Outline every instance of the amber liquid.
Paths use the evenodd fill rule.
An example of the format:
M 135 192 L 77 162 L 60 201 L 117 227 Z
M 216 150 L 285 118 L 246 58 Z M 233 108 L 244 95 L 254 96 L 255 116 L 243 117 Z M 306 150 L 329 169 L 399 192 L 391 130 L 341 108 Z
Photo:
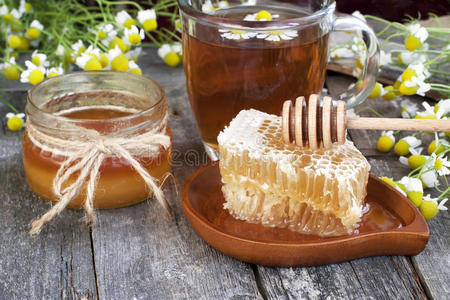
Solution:
M 99 208 L 111 208 L 125 206 L 140 202 L 148 198 L 148 189 L 142 179 L 126 159 L 114 157 L 108 157 L 103 160 L 101 167 L 94 200 L 94 207 Z M 55 155 L 42 149 L 33 143 L 25 132 L 23 139 L 23 159 L 24 167 L 28 183 L 33 190 L 40 196 L 51 201 L 58 201 L 52 190 L 53 179 L 62 162 L 66 160 L 66 156 Z M 73 119 L 86 120 L 86 127 L 94 128 L 100 132 L 110 132 L 111 125 L 95 122 L 96 126 L 91 126 L 88 120 L 104 120 L 124 117 L 130 115 L 130 113 L 108 109 L 94 108 L 74 111 L 61 115 Z M 171 166 L 171 148 L 165 150 L 161 148 L 160 153 L 157 157 L 134 157 L 155 179 L 160 179 L 170 172 Z M 81 208 L 84 202 L 86 195 L 84 189 L 80 194 L 71 201 L 68 206 L 74 208 Z M 71 177 L 68 183 L 73 183 L 76 177 Z M 166 133 L 171 136 L 170 128 Z
M 184 31 L 183 39 L 185 72 L 187 79 L 187 88 L 192 109 L 203 140 L 206 144 L 217 150 L 217 135 L 232 119 L 242 109 L 254 108 L 272 114 L 280 114 L 283 101 L 301 96 L 308 98 L 310 94 L 320 93 L 324 83 L 328 53 L 328 34 L 320 35 L 318 26 L 312 26 L 301 30 L 296 38 L 274 42 L 256 38 L 236 41 L 221 37 L 217 28 L 207 27 L 201 25 L 196 25 L 196 38 Z M 244 15 L 261 9 L 256 6 L 250 11 L 235 11 L 219 10 L 227 17 L 234 17 L 242 20 Z M 300 17 L 296 14 L 280 11 L 280 18 Z

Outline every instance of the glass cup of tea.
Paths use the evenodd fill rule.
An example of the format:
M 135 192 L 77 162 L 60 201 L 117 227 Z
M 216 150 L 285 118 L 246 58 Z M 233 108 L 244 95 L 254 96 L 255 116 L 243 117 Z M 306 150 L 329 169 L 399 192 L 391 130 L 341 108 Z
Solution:
M 330 31 L 357 31 L 364 41 L 366 54 L 361 79 L 361 88 L 354 88 L 345 94 L 348 108 L 355 106 L 367 98 L 374 86 L 378 69 L 379 50 L 375 34 L 364 22 L 352 16 L 336 17 L 334 0 L 230 1 L 215 1 L 179 0 L 179 4 L 183 28 L 183 52 L 188 94 L 193 112 L 207 153 L 213 161 L 217 159 L 217 135 L 237 114 L 240 110 L 252 108 L 279 115 L 284 101 L 304 95 L 307 100 L 311 94 L 320 94 L 324 83 L 328 59 L 328 43 Z

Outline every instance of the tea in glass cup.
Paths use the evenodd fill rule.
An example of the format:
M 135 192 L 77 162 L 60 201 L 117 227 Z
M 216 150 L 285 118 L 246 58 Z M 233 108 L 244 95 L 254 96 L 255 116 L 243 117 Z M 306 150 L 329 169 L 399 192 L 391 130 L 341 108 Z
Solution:
M 320 94 L 324 83 L 328 58 L 328 47 L 329 33 L 334 26 L 341 24 L 340 30 L 361 30 L 369 36 L 368 45 L 369 53 L 367 62 L 370 66 L 365 73 L 366 88 L 350 101 L 349 106 L 363 100 L 374 85 L 378 58 L 375 36 L 363 22 L 351 17 L 343 18 L 344 22 L 337 22 L 333 14 L 335 7 L 334 1 L 296 1 L 234 1 L 222 2 L 179 0 L 183 25 L 183 50 L 187 88 L 192 109 L 204 144 L 207 152 L 213 160 L 217 158 L 217 134 L 243 109 L 252 108 L 269 113 L 280 115 L 283 101 L 301 96 L 308 98 L 311 94 Z

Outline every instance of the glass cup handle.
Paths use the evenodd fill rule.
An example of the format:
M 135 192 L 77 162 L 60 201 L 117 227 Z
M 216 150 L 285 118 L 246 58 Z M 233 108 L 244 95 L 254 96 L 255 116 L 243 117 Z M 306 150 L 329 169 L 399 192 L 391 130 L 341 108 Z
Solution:
M 346 17 L 339 17 L 335 19 L 332 30 L 335 31 L 354 31 L 361 30 L 363 39 L 366 46 L 366 57 L 362 74 L 362 85 L 360 90 L 355 86 L 344 93 L 341 97 L 347 104 L 347 108 L 351 108 L 361 103 L 369 96 L 375 85 L 378 73 L 379 59 L 379 47 L 377 37 L 373 31 L 366 23 L 355 17 L 350 16 Z

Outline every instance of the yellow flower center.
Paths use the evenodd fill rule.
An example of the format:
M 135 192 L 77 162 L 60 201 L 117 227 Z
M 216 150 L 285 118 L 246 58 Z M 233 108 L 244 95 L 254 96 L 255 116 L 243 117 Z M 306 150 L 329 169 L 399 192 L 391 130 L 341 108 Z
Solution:
M 423 155 L 419 155 L 417 154 L 415 155 L 411 155 L 408 159 L 408 165 L 409 165 L 411 169 L 415 169 L 420 167 L 424 165 L 426 161 L 426 159 Z
M 136 45 L 140 44 L 141 40 L 140 35 L 137 33 L 133 33 L 128 36 L 128 40 L 132 45 Z
M 134 25 L 136 25 L 136 21 L 134 19 L 130 18 L 126 20 L 123 25 L 125 27 L 128 29 L 132 29 L 130 28 Z
M 405 81 L 410 80 L 413 76 L 417 76 L 416 72 L 413 70 L 409 68 L 407 69 L 402 73 L 401 77 L 403 81 Z
M 369 96 L 369 98 L 376 98 L 380 97 L 382 89 L 382 87 L 380 83 L 376 83 L 374 87 Z
M 48 78 L 52 78 L 60 75 L 60 74 L 56 72 L 53 72 L 49 74 L 48 77 Z
M 33 59 L 31 60 L 34 65 L 39 66 L 40 66 L 41 62 L 40 63 L 40 59 L 37 55 L 31 58 Z
M 108 58 L 104 53 L 100 53 L 100 62 L 102 66 L 102 67 L 106 67 L 107 66 L 109 62 Z
M 392 86 L 385 86 L 384 89 L 388 92 L 383 95 L 383 99 L 390 101 L 390 100 L 394 100 L 396 97 L 396 95 L 394 91 L 393 93 L 394 87 Z
M 282 34 L 283 32 L 279 30 L 277 31 L 271 31 L 270 30 L 269 35 L 272 35 L 277 36 Z
M 420 206 L 419 209 L 423 216 L 426 220 L 430 220 L 436 216 L 438 212 L 438 208 L 436 203 L 434 201 L 430 201 L 426 200 L 428 201 L 423 201 Z
M 107 36 L 106 32 L 102 30 L 98 30 L 97 35 L 98 39 L 101 40 L 105 39 Z
M 406 188 L 403 184 L 399 183 L 397 183 L 396 186 L 400 188 L 400 189 L 406 193 Z
M 157 21 L 156 19 L 151 19 L 144 21 L 144 23 L 142 25 L 145 31 L 149 32 L 154 30 L 157 29 L 158 26 Z
M 84 45 L 80 47 L 77 52 L 77 55 L 81 55 L 86 49 L 86 48 Z
M 401 140 L 397 142 L 394 147 L 394 151 L 397 155 L 401 156 L 405 156 L 405 155 L 409 154 L 409 147 L 410 147 L 408 143 L 404 140 Z
M 9 37 L 8 42 L 9 47 L 13 48 L 14 49 L 18 49 L 20 47 L 21 43 L 21 39 L 17 35 L 13 35 Z
M 410 87 L 406 86 L 404 82 L 402 82 L 399 88 L 400 93 L 403 95 L 412 95 L 416 94 L 418 88 L 419 87 L 415 86 Z
M 393 141 L 390 137 L 386 136 L 382 136 L 378 139 L 377 144 L 377 149 L 381 152 L 386 152 L 390 151 L 393 146 Z
M 133 68 L 135 69 L 130 69 L 129 72 L 132 73 L 139 75 L 142 75 L 142 73 L 141 69 L 137 68 Z
M 4 15 L 4 20 L 8 22 L 12 21 L 14 18 L 12 15 L 13 14 L 8 13 Z
M 168 65 L 174 67 L 178 65 L 181 61 L 181 60 L 178 54 L 174 52 L 169 52 L 164 58 L 164 62 Z
M 434 164 L 435 169 L 437 170 L 441 170 L 442 166 L 442 161 L 440 159 L 436 159 L 435 163 Z
M 120 54 L 114 58 L 111 62 L 111 69 L 113 70 L 126 72 L 128 69 L 129 60 L 128 59 L 124 54 Z
M 23 51 L 25 51 L 29 49 L 30 48 L 30 44 L 29 40 L 23 37 L 21 37 L 20 40 L 20 44 L 18 50 Z
M 22 22 L 19 20 L 15 19 L 14 18 L 12 22 L 11 29 L 12 31 L 16 32 L 20 31 L 22 26 Z
M 4 76 L 9 80 L 18 80 L 20 77 L 20 73 L 16 66 L 12 65 L 10 65 L 6 67 L 3 72 Z
M 127 52 L 129 48 L 123 40 L 117 37 L 116 36 L 110 44 L 109 47 L 110 49 L 114 49 L 116 46 L 117 45 L 122 52 Z
M 412 35 L 410 35 L 406 38 L 405 43 L 405 48 L 410 51 L 413 51 L 417 49 L 421 46 L 421 42 L 420 42 L 419 38 L 416 37 Z
M 7 124 L 8 129 L 12 131 L 18 131 L 23 128 L 24 123 L 22 119 L 16 116 L 12 116 L 12 117 L 8 119 Z
M 436 141 L 434 140 L 429 144 L 427 152 L 431 155 L 434 151 L 437 155 L 446 150 L 445 149 L 443 145 L 441 144 L 443 143 L 438 143 L 438 148 L 436 151 Z
M 260 21 L 263 20 L 270 21 L 272 20 L 272 16 L 271 15 L 268 11 L 264 10 L 262 10 L 258 12 L 256 16 L 256 20 Z
M 436 104 L 435 103 L 434 110 L 433 109 L 434 113 L 437 113 L 438 109 L 439 111 L 439 106 L 440 105 Z
M 358 57 L 355 62 L 355 66 L 360 69 L 363 69 L 364 67 L 364 66 L 361 61 L 361 58 Z
M 392 180 L 389 178 L 385 177 L 381 177 L 380 179 L 387 183 L 391 186 L 395 188 L 396 187 L 396 183 Z
M 44 80 L 44 76 L 43 72 L 38 69 L 32 70 L 29 76 L 29 81 L 32 85 L 36 85 L 43 81 Z
M 416 207 L 419 207 L 422 202 L 423 197 L 423 193 L 422 192 L 414 191 L 410 191 L 412 192 L 407 192 L 407 196 Z
M 31 39 L 33 40 L 38 38 L 40 35 L 40 31 L 38 29 L 34 28 L 29 28 L 27 31 L 27 36 Z
M 102 66 L 98 59 L 95 57 L 91 57 L 85 65 L 84 70 L 101 70 L 102 68 Z
M 241 30 L 231 30 L 231 33 L 234 34 L 239 34 L 240 35 L 245 33 L 245 31 Z
M 28 12 L 32 10 L 32 5 L 29 3 L 25 3 L 24 6 L 25 10 L 28 11 Z

